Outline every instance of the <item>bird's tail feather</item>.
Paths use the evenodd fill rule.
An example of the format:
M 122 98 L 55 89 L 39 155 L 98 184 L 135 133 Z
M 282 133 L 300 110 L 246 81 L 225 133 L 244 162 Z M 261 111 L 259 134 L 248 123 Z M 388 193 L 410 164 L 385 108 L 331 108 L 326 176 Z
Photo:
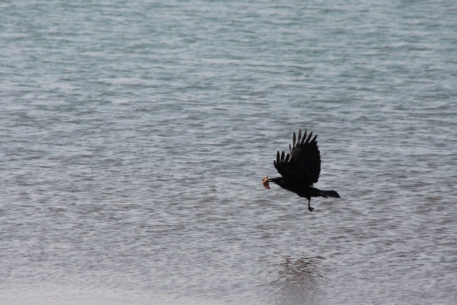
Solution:
M 326 198 L 329 197 L 340 198 L 339 194 L 336 191 L 332 190 L 320 190 L 321 196 Z

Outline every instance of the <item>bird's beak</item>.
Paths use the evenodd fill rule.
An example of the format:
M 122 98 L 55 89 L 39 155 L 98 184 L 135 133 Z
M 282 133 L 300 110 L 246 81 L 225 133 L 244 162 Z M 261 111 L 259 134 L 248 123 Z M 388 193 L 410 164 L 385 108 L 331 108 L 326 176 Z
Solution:
M 269 181 L 268 176 L 264 178 L 263 178 L 262 182 L 263 186 L 267 189 L 270 189 L 269 185 Z

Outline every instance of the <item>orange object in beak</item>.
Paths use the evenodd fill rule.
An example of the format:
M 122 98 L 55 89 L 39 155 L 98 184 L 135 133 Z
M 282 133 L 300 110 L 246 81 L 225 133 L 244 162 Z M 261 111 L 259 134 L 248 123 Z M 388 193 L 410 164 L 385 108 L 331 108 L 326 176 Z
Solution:
M 263 178 L 262 182 L 263 186 L 267 189 L 270 189 L 269 185 L 268 176 L 264 178 Z

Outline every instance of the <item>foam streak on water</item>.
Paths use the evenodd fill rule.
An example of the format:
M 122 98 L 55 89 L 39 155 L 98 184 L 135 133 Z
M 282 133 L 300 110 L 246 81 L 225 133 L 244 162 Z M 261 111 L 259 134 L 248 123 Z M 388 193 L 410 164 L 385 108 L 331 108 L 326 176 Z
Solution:
M 321 1 L 241 2 L 193 1 L 127 1 L 83 2 L 17 1 L 0 3 L 0 300 L 2 304 L 416 304 L 457 304 L 457 214 L 456 210 L 457 154 L 457 35 L 457 5 L 452 1 L 361 1 L 343 4 Z M 318 188 L 338 190 L 341 199 L 313 199 L 314 213 L 307 212 L 306 201 L 275 186 L 265 191 L 260 180 L 265 176 L 276 176 L 273 163 L 277 150 L 286 150 L 298 128 L 313 130 L 317 135 L 323 163 Z

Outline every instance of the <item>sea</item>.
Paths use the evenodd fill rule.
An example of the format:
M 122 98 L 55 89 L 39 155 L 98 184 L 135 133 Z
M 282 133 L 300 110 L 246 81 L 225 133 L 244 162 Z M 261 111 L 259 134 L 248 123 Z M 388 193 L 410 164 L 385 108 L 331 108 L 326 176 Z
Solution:
M 262 305 L 457 304 L 457 2 L 453 0 L 261 1 L 174 0 L 90 1 L 7 0 L 0 3 L 0 303 L 10 305 L 112 305 L 216 305 L 223 304 Z M 342 198 L 312 198 L 313 213 L 307 210 L 307 200 L 272 184 L 269 191 L 262 186 L 262 178 L 279 176 L 273 165 L 277 151 L 288 151 L 293 134 L 300 129 L 316 134 L 323 166 L 316 188 L 337 191 Z

